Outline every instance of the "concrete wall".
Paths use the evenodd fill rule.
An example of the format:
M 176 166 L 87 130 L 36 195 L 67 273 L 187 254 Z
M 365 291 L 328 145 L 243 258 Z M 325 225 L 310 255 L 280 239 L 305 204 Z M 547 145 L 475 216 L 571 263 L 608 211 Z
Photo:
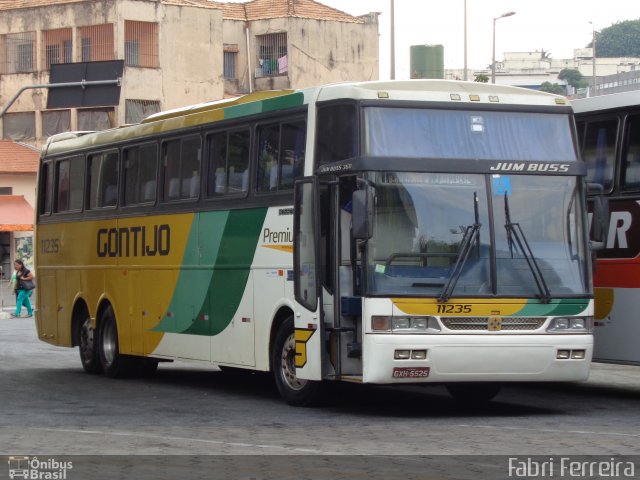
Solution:
M 282 18 L 249 22 L 249 52 L 250 68 L 247 63 L 247 46 L 245 22 L 230 20 L 224 20 L 223 43 L 237 45 L 239 50 L 237 59 L 238 73 L 238 82 L 225 81 L 225 90 L 230 93 L 247 92 L 249 87 L 249 76 L 251 76 L 254 90 L 265 90 L 285 88 L 300 89 L 334 82 L 377 80 L 379 48 L 377 19 L 364 23 L 333 22 L 299 18 Z M 280 75 L 255 78 L 255 71 L 257 67 L 256 36 L 282 32 L 287 32 L 288 71 L 286 75 Z

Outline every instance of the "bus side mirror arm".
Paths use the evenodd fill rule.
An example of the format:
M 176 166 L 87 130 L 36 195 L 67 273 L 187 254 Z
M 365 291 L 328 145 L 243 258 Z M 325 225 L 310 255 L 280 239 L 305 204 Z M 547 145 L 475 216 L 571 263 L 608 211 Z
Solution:
M 353 192 L 352 201 L 352 238 L 359 240 L 367 240 L 371 238 L 373 234 L 373 208 L 374 198 L 372 188 L 366 188 L 363 190 L 357 190 Z
M 594 251 L 605 249 L 610 221 L 610 212 L 608 200 L 604 195 L 604 190 L 602 185 L 595 183 L 588 183 L 587 188 L 588 194 L 596 194 L 593 198 L 592 230 L 593 234 L 593 238 L 590 242 L 591 249 Z

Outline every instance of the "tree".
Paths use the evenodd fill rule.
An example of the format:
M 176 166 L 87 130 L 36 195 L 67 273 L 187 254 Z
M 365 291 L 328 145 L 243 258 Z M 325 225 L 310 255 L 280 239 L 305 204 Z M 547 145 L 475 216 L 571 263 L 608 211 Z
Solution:
M 567 81 L 567 83 L 576 89 L 586 87 L 588 84 L 588 82 L 578 70 L 565 68 L 560 71 L 558 75 L 558 79 Z
M 481 74 L 477 74 L 474 80 L 474 82 L 487 83 L 489 82 L 489 76 L 485 75 L 487 74 L 479 73 Z
M 601 30 L 600 32 L 596 32 L 596 57 L 640 57 L 640 19 L 636 20 L 629 20 L 618 22 Z M 589 48 L 593 47 L 592 41 L 586 46 Z
M 552 84 L 547 81 L 542 83 L 540 87 L 540 91 L 556 94 L 563 95 L 566 93 L 564 87 L 556 83 Z

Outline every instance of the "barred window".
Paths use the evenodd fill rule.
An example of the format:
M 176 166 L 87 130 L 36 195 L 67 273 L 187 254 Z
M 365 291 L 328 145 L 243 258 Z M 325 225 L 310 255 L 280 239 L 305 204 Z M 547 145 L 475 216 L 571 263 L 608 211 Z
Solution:
M 237 44 L 225 44 L 223 54 L 223 70 L 224 78 L 232 80 L 237 78 L 237 68 L 238 46 Z
M 0 57 L 2 61 L 0 64 L 0 73 L 4 74 L 32 72 L 36 70 L 35 62 L 36 36 L 35 32 L 23 32 L 23 33 L 0 35 Z
M 155 68 L 159 67 L 158 28 L 158 23 L 135 21 L 125 21 L 125 64 L 129 66 L 146 67 Z
M 105 24 L 101 25 L 96 25 L 78 28 L 77 32 L 78 40 L 79 56 L 82 62 L 111 60 L 115 60 L 114 39 L 114 29 L 113 24 Z
M 154 100 L 125 100 L 125 122 L 129 124 L 138 123 L 150 115 L 160 112 L 160 101 Z
M 49 70 L 52 64 L 73 63 L 72 40 L 72 28 L 62 28 L 53 30 L 43 31 L 42 36 L 42 57 L 44 61 L 43 69 Z
M 257 77 L 283 75 L 288 72 L 287 37 L 287 33 L 272 34 L 256 36 L 257 54 L 257 65 L 255 75 Z

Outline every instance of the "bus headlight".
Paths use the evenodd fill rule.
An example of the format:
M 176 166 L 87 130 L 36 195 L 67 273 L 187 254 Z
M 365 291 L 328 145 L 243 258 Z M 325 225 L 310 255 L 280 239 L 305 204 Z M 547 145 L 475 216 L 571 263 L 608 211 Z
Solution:
M 401 333 L 438 333 L 441 329 L 437 319 L 434 317 L 406 317 L 372 316 L 371 325 L 373 331 L 389 331 Z
M 549 325 L 546 331 L 553 333 L 591 333 L 593 328 L 593 317 L 559 317 L 552 320 Z

